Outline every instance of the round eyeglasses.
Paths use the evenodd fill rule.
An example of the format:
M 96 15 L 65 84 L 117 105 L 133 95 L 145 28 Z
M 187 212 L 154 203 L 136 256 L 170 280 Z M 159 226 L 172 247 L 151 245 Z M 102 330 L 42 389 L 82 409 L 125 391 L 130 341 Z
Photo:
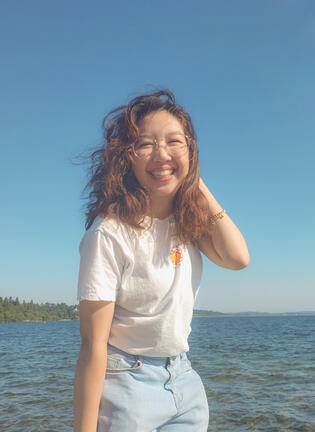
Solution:
M 158 143 L 156 139 L 150 138 L 139 138 L 137 142 L 132 146 L 135 156 L 141 159 L 149 159 L 156 153 L 157 149 L 162 148 L 167 152 L 168 155 L 173 156 L 180 156 L 184 155 L 187 151 L 189 147 L 189 140 L 188 136 L 184 135 L 177 135 L 176 137 L 172 137 L 165 140 L 165 145 L 162 147 Z

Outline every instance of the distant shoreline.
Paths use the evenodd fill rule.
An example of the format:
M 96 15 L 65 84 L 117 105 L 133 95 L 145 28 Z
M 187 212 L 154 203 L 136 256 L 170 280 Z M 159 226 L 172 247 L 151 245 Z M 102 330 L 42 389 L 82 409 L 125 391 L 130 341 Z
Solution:
M 0 295 L 0 323 L 17 322 L 49 322 L 66 321 L 79 320 L 79 304 L 73 305 L 68 305 L 64 303 L 34 303 L 32 299 L 30 302 L 21 301 L 17 298 L 8 297 L 2 298 Z M 315 310 L 304 310 L 296 312 L 276 312 L 276 313 L 248 311 L 244 312 L 234 312 L 224 313 L 212 310 L 198 309 L 193 309 L 193 318 L 226 318 L 249 317 L 261 317 L 306 316 L 315 316 Z
M 241 318 L 239 317 L 251 318 L 264 317 L 262 318 L 271 317 L 278 317 L 311 316 L 315 316 L 315 312 L 309 312 L 305 313 L 301 312 L 302 313 L 240 313 L 226 314 L 222 313 L 204 314 L 199 314 L 193 315 L 193 318 Z M 42 323 L 53 322 L 62 322 L 79 321 L 79 319 L 60 319 L 58 320 L 24 320 L 18 321 L 0 322 L 4 324 L 15 322 L 31 323 L 38 322 Z
M 302 316 L 315 316 L 315 312 L 312 312 L 308 313 L 249 313 L 251 314 L 245 313 L 240 313 L 226 314 L 222 313 L 214 314 L 195 314 L 194 313 L 193 318 L 225 318 L 230 317 L 228 318 L 249 317 L 275 317 Z
M 79 319 L 59 319 L 57 320 L 31 320 L 15 321 L 16 322 L 49 322 L 66 321 L 74 321 Z

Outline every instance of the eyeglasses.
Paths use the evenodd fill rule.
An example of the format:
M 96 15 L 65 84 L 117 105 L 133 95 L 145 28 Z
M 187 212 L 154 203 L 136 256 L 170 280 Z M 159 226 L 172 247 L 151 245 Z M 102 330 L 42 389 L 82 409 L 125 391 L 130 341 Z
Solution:
M 180 156 L 184 155 L 187 151 L 189 147 L 189 140 L 188 136 L 180 135 L 176 135 L 176 137 L 171 137 L 166 139 L 163 147 L 167 154 L 171 156 Z M 141 159 L 150 159 L 157 150 L 157 149 L 161 148 L 156 139 L 150 138 L 141 138 L 132 146 L 134 154 Z

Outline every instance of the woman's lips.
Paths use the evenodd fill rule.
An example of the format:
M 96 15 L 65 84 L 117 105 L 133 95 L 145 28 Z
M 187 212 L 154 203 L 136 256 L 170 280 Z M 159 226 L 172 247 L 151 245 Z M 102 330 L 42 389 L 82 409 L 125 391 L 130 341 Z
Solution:
M 166 170 L 154 170 L 149 172 L 151 176 L 155 182 L 167 182 L 171 180 L 175 171 L 175 169 L 168 169 Z

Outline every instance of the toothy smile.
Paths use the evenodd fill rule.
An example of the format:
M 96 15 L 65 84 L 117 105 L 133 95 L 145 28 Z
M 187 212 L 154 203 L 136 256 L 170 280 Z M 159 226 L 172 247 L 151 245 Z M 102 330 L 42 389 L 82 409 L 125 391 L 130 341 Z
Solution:
M 152 176 L 160 178 L 168 176 L 172 174 L 173 174 L 174 170 L 175 169 L 168 169 L 170 170 L 156 171 L 151 171 L 151 174 Z

